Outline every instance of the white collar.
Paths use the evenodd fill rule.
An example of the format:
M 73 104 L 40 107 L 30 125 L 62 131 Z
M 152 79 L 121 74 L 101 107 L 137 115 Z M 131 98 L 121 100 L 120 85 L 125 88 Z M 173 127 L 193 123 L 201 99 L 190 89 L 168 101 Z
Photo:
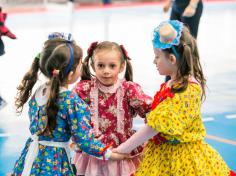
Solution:
M 47 83 L 43 83 L 45 84 L 40 85 L 35 92 L 35 99 L 38 105 L 41 106 L 46 104 L 48 100 L 49 94 L 49 85 L 48 87 Z M 61 93 L 70 90 L 64 87 L 60 87 L 59 93 Z

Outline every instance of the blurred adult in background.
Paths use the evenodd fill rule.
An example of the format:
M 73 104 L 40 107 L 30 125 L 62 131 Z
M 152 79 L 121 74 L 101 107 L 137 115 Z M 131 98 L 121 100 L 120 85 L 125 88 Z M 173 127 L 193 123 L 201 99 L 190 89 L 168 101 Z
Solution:
M 164 6 L 163 5 L 163 10 L 164 12 L 168 12 L 170 8 L 172 8 L 171 11 L 170 19 L 173 20 L 177 20 L 182 22 L 189 28 L 191 35 L 195 38 L 197 38 L 200 19 L 202 15 L 203 8 L 203 4 L 202 0 L 166 0 Z M 164 79 L 167 81 L 171 78 L 168 76 Z
M 103 4 L 106 5 L 111 4 L 111 0 L 103 0 Z
M 4 55 L 5 53 L 4 44 L 2 38 L 2 36 L 6 36 L 12 39 L 16 39 L 16 36 L 5 26 L 5 22 L 7 15 L 7 14 L 2 12 L 2 7 L 0 7 L 0 56 Z
M 0 5 L 0 56 L 4 55 L 5 53 L 5 47 L 4 43 L 2 39 L 2 36 L 6 36 L 12 39 L 16 39 L 16 37 L 5 25 L 5 21 L 7 17 L 7 14 L 2 12 L 2 8 Z M 0 97 L 0 109 L 1 109 L 7 104 L 5 100 L 1 97 L 1 94 Z
M 0 110 L 4 107 L 5 107 L 7 103 L 6 102 L 1 96 L 0 94 Z
M 191 34 L 196 38 L 197 38 L 198 30 L 200 19 L 202 15 L 203 8 L 203 4 L 202 0 L 166 0 L 165 5 L 164 3 L 163 10 L 164 12 L 168 12 L 171 7 L 172 7 L 170 18 L 172 20 L 178 20 L 182 22 L 187 26 L 188 26 Z

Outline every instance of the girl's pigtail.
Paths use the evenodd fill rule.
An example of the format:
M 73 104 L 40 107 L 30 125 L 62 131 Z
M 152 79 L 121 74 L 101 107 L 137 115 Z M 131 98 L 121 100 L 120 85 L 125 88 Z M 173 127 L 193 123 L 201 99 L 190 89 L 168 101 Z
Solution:
M 57 104 L 57 102 L 59 95 L 60 79 L 59 80 L 60 72 L 61 71 L 54 69 L 52 75 L 53 73 L 53 77 L 51 78 L 50 85 L 50 91 L 49 98 L 47 102 L 46 109 L 48 120 L 47 128 L 43 131 L 47 133 L 48 131 L 51 134 L 56 125 L 56 118 L 59 108 Z
M 131 59 L 128 55 L 127 51 L 126 50 L 123 45 L 120 45 L 120 47 L 124 57 L 125 62 L 126 60 L 126 64 L 125 79 L 128 81 L 133 81 L 133 71 L 132 66 L 130 61 Z
M 126 64 L 125 79 L 128 81 L 133 81 L 133 72 L 131 63 L 127 58 L 126 60 Z
M 29 71 L 24 75 L 23 79 L 20 84 L 17 88 L 17 93 L 15 103 L 16 108 L 16 112 L 19 114 L 22 112 L 24 104 L 25 104 L 31 95 L 33 87 L 37 81 L 38 80 L 38 76 L 39 64 L 40 54 L 37 56 L 36 56 L 33 62 Z
M 177 47 L 177 51 L 182 54 L 181 58 L 177 59 L 179 61 L 178 65 L 179 63 L 177 74 L 177 78 L 175 79 L 179 82 L 171 86 L 171 91 L 174 93 L 185 91 L 188 85 L 189 79 L 189 75 L 191 75 L 193 74 L 192 67 L 193 63 L 192 62 L 191 49 L 189 46 L 189 44 L 182 44 L 184 45 L 180 45 Z M 172 50 L 170 49 L 167 50 L 171 53 L 172 53 Z M 181 51 L 183 52 L 180 52 Z
M 95 50 L 98 44 L 97 40 L 96 42 L 91 43 L 91 44 L 87 51 L 87 56 L 86 56 L 82 66 L 82 69 L 81 80 L 91 80 L 91 74 L 90 70 L 89 63 L 90 58 L 92 58 L 94 50 Z
M 193 54 L 193 71 L 195 79 L 201 84 L 202 90 L 202 100 L 205 100 L 206 96 L 205 88 L 206 86 L 206 78 L 204 76 L 201 64 L 200 63 L 200 59 L 197 47 L 194 47 Z M 194 45 L 196 45 L 196 41 L 194 41 Z
M 81 80 L 91 80 L 91 74 L 89 66 L 89 62 L 90 56 L 88 56 L 90 55 L 86 56 L 84 61 L 82 65 L 82 69 Z

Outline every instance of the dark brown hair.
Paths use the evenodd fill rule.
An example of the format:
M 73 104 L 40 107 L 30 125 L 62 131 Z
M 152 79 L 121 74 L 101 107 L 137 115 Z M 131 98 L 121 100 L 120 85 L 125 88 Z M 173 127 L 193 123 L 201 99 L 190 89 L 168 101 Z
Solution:
M 128 81 L 133 81 L 133 73 L 132 66 L 130 60 L 131 60 L 128 55 L 126 51 L 122 45 L 118 45 L 117 43 L 108 41 L 104 41 L 100 43 L 96 42 L 92 43 L 88 49 L 87 55 L 84 60 L 82 70 L 81 80 L 91 80 L 92 73 L 91 75 L 89 64 L 91 59 L 91 64 L 93 64 L 93 58 L 95 54 L 101 51 L 106 50 L 113 50 L 117 51 L 120 55 L 121 63 L 122 63 L 126 62 L 125 79 Z
M 29 71 L 26 73 L 17 89 L 18 90 L 15 103 L 16 107 L 17 113 L 21 113 L 24 105 L 27 101 L 31 95 L 33 87 L 37 81 L 38 77 L 38 69 L 49 79 L 50 92 L 46 107 L 47 119 L 48 122 L 46 128 L 43 132 L 47 131 L 52 132 L 56 125 L 56 116 L 59 109 L 57 102 L 59 94 L 59 88 L 64 85 L 70 72 L 70 71 L 74 71 L 82 58 L 82 49 L 74 42 L 68 43 L 66 40 L 58 38 L 47 40 L 44 44 L 44 48 L 40 54 L 40 58 L 35 58 Z M 69 63 L 70 54 L 70 49 L 68 45 L 71 45 L 73 52 L 73 59 L 72 57 L 73 62 L 72 67 L 68 73 L 64 73 Z M 53 70 L 59 70 L 59 74 L 53 76 Z
M 178 67 L 176 80 L 178 83 L 178 85 L 173 85 L 171 88 L 172 92 L 181 92 L 185 90 L 187 88 L 188 84 L 189 75 L 193 75 L 200 84 L 202 88 L 202 99 L 205 99 L 205 94 L 206 80 L 203 73 L 198 51 L 196 40 L 190 33 L 188 28 L 184 26 L 180 40 L 180 44 L 177 46 L 173 46 L 176 50 L 179 55 L 179 58 L 177 58 L 177 63 Z M 174 54 L 171 48 L 170 49 L 166 49 L 164 50 L 165 52 L 170 54 Z

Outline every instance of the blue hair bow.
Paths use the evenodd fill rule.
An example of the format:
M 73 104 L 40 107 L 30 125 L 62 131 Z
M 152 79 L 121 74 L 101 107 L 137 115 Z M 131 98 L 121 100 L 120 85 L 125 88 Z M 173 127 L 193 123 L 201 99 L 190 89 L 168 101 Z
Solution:
M 168 20 L 163 22 L 158 26 L 154 29 L 153 36 L 153 41 L 152 39 L 153 46 L 154 48 L 165 49 L 171 48 L 173 52 L 177 59 L 179 59 L 179 55 L 176 50 L 174 46 L 175 46 L 179 45 L 180 41 L 180 39 L 183 27 L 183 23 L 177 20 Z M 171 25 L 174 29 L 177 35 L 176 36 L 173 40 L 166 42 L 165 43 L 160 40 L 160 34 L 159 32 L 161 27 L 166 24 L 167 24 Z

